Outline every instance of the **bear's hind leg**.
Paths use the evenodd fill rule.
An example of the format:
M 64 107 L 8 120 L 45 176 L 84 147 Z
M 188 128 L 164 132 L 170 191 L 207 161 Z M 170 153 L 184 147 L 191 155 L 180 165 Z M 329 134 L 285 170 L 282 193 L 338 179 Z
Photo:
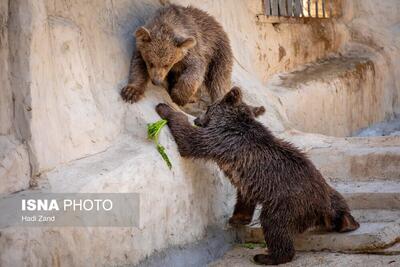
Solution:
M 242 197 L 241 193 L 237 189 L 237 198 L 234 211 L 232 216 L 229 220 L 229 224 L 234 225 L 246 225 L 250 223 L 252 219 L 256 205 L 247 201 Z
M 359 228 L 359 224 L 350 213 L 350 210 L 346 202 L 342 196 L 336 190 L 332 189 L 331 194 L 331 207 L 333 211 L 333 219 L 332 217 L 333 230 L 337 232 L 346 232 L 353 231 Z
M 360 225 L 359 224 L 350 213 L 344 213 L 340 218 L 340 224 L 338 224 L 336 228 L 338 229 L 337 231 L 341 233 L 347 232 L 354 231 L 359 228 Z
M 258 254 L 254 256 L 254 261 L 257 263 L 267 265 L 276 265 L 284 263 L 289 262 L 294 258 L 295 252 L 293 241 L 293 232 L 285 219 L 288 215 L 276 213 L 272 215 L 264 212 L 264 206 L 260 216 L 261 223 L 263 230 L 265 239 L 268 249 L 269 254 Z

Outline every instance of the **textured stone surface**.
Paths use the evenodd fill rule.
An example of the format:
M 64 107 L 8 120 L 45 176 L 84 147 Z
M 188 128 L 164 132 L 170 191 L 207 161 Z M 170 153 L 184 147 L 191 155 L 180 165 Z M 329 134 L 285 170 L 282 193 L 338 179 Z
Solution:
M 152 0 L 87 2 L 75 1 L 12 1 L 1 5 L 4 14 L 10 13 L 7 27 L 2 27 L 9 32 L 8 36 L 9 56 L 10 80 L 4 78 L 5 82 L 9 82 L 14 91 L 15 121 L 17 132 L 28 144 L 34 174 L 48 170 L 60 164 L 104 150 L 111 145 L 126 128 L 126 117 L 131 125 L 140 120 L 149 108 L 143 105 L 139 107 L 122 103 L 118 93 L 126 81 L 129 63 L 134 44 L 132 34 L 137 26 L 142 25 L 154 10 L 160 6 L 160 1 Z M 342 42 L 343 28 L 340 32 L 332 22 L 327 22 L 324 28 L 327 32 L 323 40 L 311 40 L 306 43 L 301 42 L 303 34 L 312 34 L 322 25 L 316 24 L 298 24 L 294 29 L 284 26 L 278 31 L 269 25 L 260 25 L 256 27 L 256 15 L 261 12 L 260 5 L 253 1 L 236 3 L 223 1 L 174 1 L 181 4 L 193 4 L 214 14 L 229 33 L 236 60 L 234 82 L 246 88 L 250 95 L 265 94 L 261 81 L 265 78 L 265 69 L 269 74 L 320 58 L 337 49 Z M 263 99 L 257 96 L 255 101 L 271 106 L 268 124 L 277 130 L 284 130 L 278 122 L 280 115 L 274 114 L 276 98 L 270 97 Z M 287 64 L 274 58 L 280 46 L 287 50 Z M 11 101 L 10 94 L 5 92 L 6 100 L 2 116 L 9 117 Z M 274 68 L 265 68 L 267 57 Z M 328 40 L 333 44 L 326 47 L 322 44 Z M 268 32 L 271 42 L 264 42 Z M 310 54 L 305 60 L 300 52 Z M 293 41 L 297 44 L 295 48 L 288 47 Z M 124 117 L 127 112 L 130 116 Z
M 335 267 L 340 266 L 357 267 L 361 266 L 365 267 L 388 266 L 397 266 L 400 262 L 400 256 L 398 255 L 389 256 L 375 255 L 366 255 L 360 254 L 353 255 L 337 253 L 317 252 L 319 253 L 311 252 L 304 253 L 300 252 L 296 254 L 296 255 L 293 261 L 289 263 L 280 265 L 278 266 L 286 266 L 290 267 L 301 266 Z M 227 266 L 234 267 L 251 267 L 258 266 L 250 261 L 255 254 L 264 253 L 264 249 L 256 248 L 258 249 L 248 249 L 238 246 L 237 247 L 226 253 L 222 259 L 209 265 L 211 267 L 223 267 Z
M 231 235 L 220 229 L 211 228 L 207 230 L 206 237 L 195 243 L 182 246 L 174 246 L 161 252 L 155 253 L 155 255 L 133 266 L 142 267 L 157 267 L 161 266 L 166 267 L 170 267 L 205 266 L 209 263 L 222 257 L 226 251 L 232 247 L 233 240 Z
M 383 122 L 375 124 L 367 128 L 362 129 L 358 131 L 355 135 L 360 137 L 381 136 L 399 136 L 400 134 L 400 119 L 398 118 L 385 122 Z
M 392 137 L 351 138 L 343 139 L 338 139 L 327 141 L 323 146 L 317 145 L 309 150 L 310 157 L 321 171 L 325 178 L 336 181 L 360 181 L 383 180 L 400 180 L 400 137 L 394 136 Z
M 396 221 L 386 222 L 363 222 L 358 230 L 348 233 L 328 233 L 315 231 L 311 231 L 301 235 L 298 235 L 295 240 L 295 249 L 301 251 L 331 251 L 372 253 L 374 251 L 378 252 L 386 248 L 391 247 L 397 242 L 400 237 L 400 218 L 398 217 Z M 238 230 L 238 237 L 241 242 L 250 242 L 261 243 L 265 242 L 262 230 L 259 225 L 254 225 L 252 226 L 248 226 Z M 400 253 L 400 250 L 395 249 L 392 253 Z
M 2 1 L 0 4 L 0 66 L 2 66 L 0 70 L 0 85 L 1 83 L 0 92 L 0 134 L 9 134 L 11 130 L 12 124 L 12 113 L 13 109 L 12 104 L 12 97 L 9 78 L 8 53 L 8 30 L 7 26 L 8 18 L 8 5 L 7 1 Z
M 32 151 L 31 156 L 35 172 L 47 170 L 61 163 L 103 150 L 114 140 L 122 128 L 123 105 L 118 96 L 117 85 L 125 78 L 124 71 L 129 61 L 128 52 L 124 44 L 124 33 L 113 24 L 114 13 L 110 13 L 109 19 L 103 21 L 105 13 L 99 17 L 100 12 L 106 12 L 112 10 L 108 2 L 98 5 L 76 1 L 69 2 L 59 1 L 12 1 L 10 8 L 11 15 L 9 28 L 12 33 L 10 37 L 12 87 L 21 89 L 15 92 L 18 128 L 23 138 L 27 140 Z M 133 5 L 122 10 L 127 13 L 133 10 L 139 13 L 140 9 Z M 136 18 L 145 12 L 131 15 Z M 117 57 L 121 60 L 112 60 Z
M 0 136 L 0 194 L 12 193 L 20 190 L 25 189 L 29 186 L 30 169 L 28 155 L 26 151 L 26 147 L 20 143 L 11 136 Z
M 391 103 L 385 102 L 383 87 L 375 70 L 374 61 L 366 56 L 346 56 L 330 58 L 308 65 L 301 69 L 290 73 L 277 75 L 270 80 L 267 85 L 279 96 L 292 127 L 305 132 L 314 132 L 329 135 L 342 137 L 351 135 L 357 130 L 384 119 L 386 114 L 393 112 Z
M 360 228 L 355 231 L 347 233 L 329 233 L 318 231 L 310 231 L 296 237 L 295 242 L 295 246 L 297 250 L 306 251 L 325 251 L 370 252 L 374 251 L 379 252 L 396 244 L 400 238 L 400 186 L 399 182 L 382 181 L 378 182 L 355 182 L 337 183 L 333 185 L 344 196 L 350 207 L 355 211 L 351 212 L 360 223 Z M 243 242 L 264 242 L 264 235 L 257 219 L 258 214 L 256 214 L 251 225 L 238 228 L 237 231 L 238 238 Z M 390 253 L 400 253 L 398 249 L 392 249 Z
M 378 182 L 355 182 L 337 183 L 333 185 L 346 199 L 349 205 L 353 209 L 395 209 L 400 210 L 400 182 L 396 181 L 382 181 Z
M 400 46 L 400 19 L 398 14 L 400 9 L 399 2 L 395 0 L 390 0 L 383 2 L 372 0 L 365 1 L 360 0 L 349 1 L 348 10 L 346 17 L 346 23 L 349 27 L 353 42 L 359 44 L 370 47 L 381 55 L 382 58 L 379 63 L 384 75 L 384 87 L 389 89 L 390 94 L 385 96 L 388 101 L 391 101 L 395 112 L 399 115 L 400 107 L 400 99 L 398 96 L 400 92 L 400 82 L 398 78 L 400 71 L 400 56 L 399 52 Z
M 222 225 L 227 219 L 226 217 L 234 201 L 235 195 L 229 183 L 214 166 L 182 159 L 177 152 L 176 146 L 167 130 L 162 132 L 159 140 L 165 146 L 174 168 L 169 170 L 152 143 L 144 137 L 145 129 L 143 127 L 143 137 L 122 136 L 116 143 L 104 152 L 69 163 L 43 175 L 37 181 L 42 192 L 88 192 L 92 193 L 103 192 L 135 192 L 140 194 L 139 228 L 103 228 L 99 227 L 87 228 L 11 228 L 1 229 L 0 244 L 0 262 L 7 266 L 13 262 L 21 262 L 20 258 L 24 258 L 23 264 L 38 266 L 54 265 L 54 260 L 59 260 L 69 266 L 85 266 L 87 258 L 92 258 L 91 263 L 95 266 L 136 263 L 155 250 L 160 250 L 169 246 L 192 242 L 202 237 L 207 225 Z M 155 112 L 152 119 L 156 119 Z

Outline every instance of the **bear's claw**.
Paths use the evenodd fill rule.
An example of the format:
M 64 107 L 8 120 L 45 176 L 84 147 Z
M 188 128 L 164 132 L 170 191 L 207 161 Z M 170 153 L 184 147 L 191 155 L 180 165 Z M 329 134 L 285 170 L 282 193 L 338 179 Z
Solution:
M 138 101 L 142 98 L 144 94 L 143 90 L 140 89 L 131 85 L 126 85 L 121 91 L 121 97 L 127 102 L 133 103 Z
M 161 118 L 166 119 L 168 116 L 173 110 L 170 106 L 164 103 L 159 103 L 156 107 L 156 111 L 160 116 Z

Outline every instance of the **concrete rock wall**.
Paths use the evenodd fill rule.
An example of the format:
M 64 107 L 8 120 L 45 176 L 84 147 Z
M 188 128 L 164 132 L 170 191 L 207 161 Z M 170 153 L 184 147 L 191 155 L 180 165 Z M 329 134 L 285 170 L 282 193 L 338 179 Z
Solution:
M 101 4 L 77 1 L 12 1 L 9 8 L 4 2 L 3 13 L 8 14 L 8 8 L 11 15 L 10 19 L 2 32 L 8 42 L 4 42 L 1 57 L 6 67 L 0 77 L 5 83 L 2 110 L 2 132 L 8 132 L 11 124 L 12 104 L 15 108 L 14 120 L 19 137 L 27 143 L 30 153 L 32 173 L 36 174 L 53 168 L 60 164 L 104 150 L 109 146 L 125 128 L 123 113 L 132 109 L 121 101 L 118 92 L 126 80 L 128 65 L 134 42 L 132 34 L 137 26 L 143 24 L 146 18 L 161 4 L 157 1 L 106 1 Z M 292 25 L 282 25 L 278 28 L 261 24 L 254 28 L 257 13 L 263 12 L 257 0 L 246 2 L 206 1 L 175 1 L 181 4 L 192 4 L 210 12 L 222 23 L 230 36 L 237 64 L 234 68 L 249 74 L 237 75 L 234 79 L 257 77 L 262 81 L 272 74 L 324 56 L 337 50 L 342 41 L 344 34 L 336 30 L 336 24 L 328 22 L 323 25 L 306 24 Z M 313 35 L 315 39 L 303 40 L 305 35 Z M 12 102 L 10 86 L 14 89 Z M 323 33 L 317 34 L 319 28 L 323 28 Z
M 28 155 L 26 146 L 16 136 L 14 115 L 16 111 L 14 103 L 14 90 L 12 90 L 10 79 L 11 78 L 10 67 L 9 40 L 9 8 L 7 0 L 0 3 L 0 91 L 0 182 L 0 193 L 12 193 L 28 187 L 31 174 Z
M 108 2 L 101 5 L 69 1 L 13 1 L 10 8 L 13 19 L 9 26 L 11 34 L 10 39 L 12 88 L 21 88 L 15 93 L 18 128 L 22 137 L 29 145 L 34 173 L 53 168 L 59 164 L 101 151 L 108 147 L 123 128 L 122 123 L 123 106 L 119 100 L 117 88 L 125 78 L 126 67 L 129 61 L 128 52 L 122 41 L 125 37 L 123 32 L 118 31 L 114 13 L 110 13 L 109 19 L 105 19 L 107 12 L 114 12 Z M 129 7 L 120 6 L 126 12 L 134 10 L 145 16 L 141 8 L 133 5 Z M 132 17 L 139 17 L 133 13 Z
M 8 21 L 8 4 L 5 0 L 0 3 L 0 65 L 2 66 L 0 70 L 0 85 L 1 83 L 0 92 L 1 97 L 0 100 L 0 134 L 5 135 L 9 134 L 11 132 L 12 114 L 13 110 L 12 105 L 12 97 L 9 79 L 8 50 L 8 29 L 7 25 Z
M 400 48 L 400 4 L 397 0 L 379 1 L 370 0 L 366 1 L 359 0 L 355 1 L 350 1 L 352 5 L 349 5 L 346 24 L 350 30 L 351 40 L 356 43 L 365 45 L 372 49 L 378 54 L 382 56 L 382 62 L 381 67 L 383 71 L 381 75 L 385 77 L 384 89 L 388 92 L 386 96 L 388 104 L 393 108 L 392 114 L 388 113 L 386 117 L 392 117 L 393 113 L 398 115 L 400 112 L 400 80 L 397 78 L 400 73 L 400 56 L 399 52 Z

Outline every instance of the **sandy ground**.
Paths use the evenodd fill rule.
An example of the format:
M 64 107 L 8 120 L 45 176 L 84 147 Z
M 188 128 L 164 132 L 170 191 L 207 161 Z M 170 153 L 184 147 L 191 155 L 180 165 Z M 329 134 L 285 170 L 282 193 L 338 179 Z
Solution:
M 366 267 L 389 266 L 400 266 L 400 255 L 388 255 L 354 254 L 331 253 L 327 252 L 298 252 L 293 261 L 287 264 L 279 265 L 280 266 L 330 266 L 334 267 L 343 266 L 348 267 L 359 266 Z M 260 248 L 250 249 L 242 247 L 238 245 L 226 253 L 223 258 L 208 265 L 211 267 L 223 267 L 227 266 L 232 267 L 244 267 L 259 266 L 251 262 L 253 255 L 264 252 L 264 249 Z

